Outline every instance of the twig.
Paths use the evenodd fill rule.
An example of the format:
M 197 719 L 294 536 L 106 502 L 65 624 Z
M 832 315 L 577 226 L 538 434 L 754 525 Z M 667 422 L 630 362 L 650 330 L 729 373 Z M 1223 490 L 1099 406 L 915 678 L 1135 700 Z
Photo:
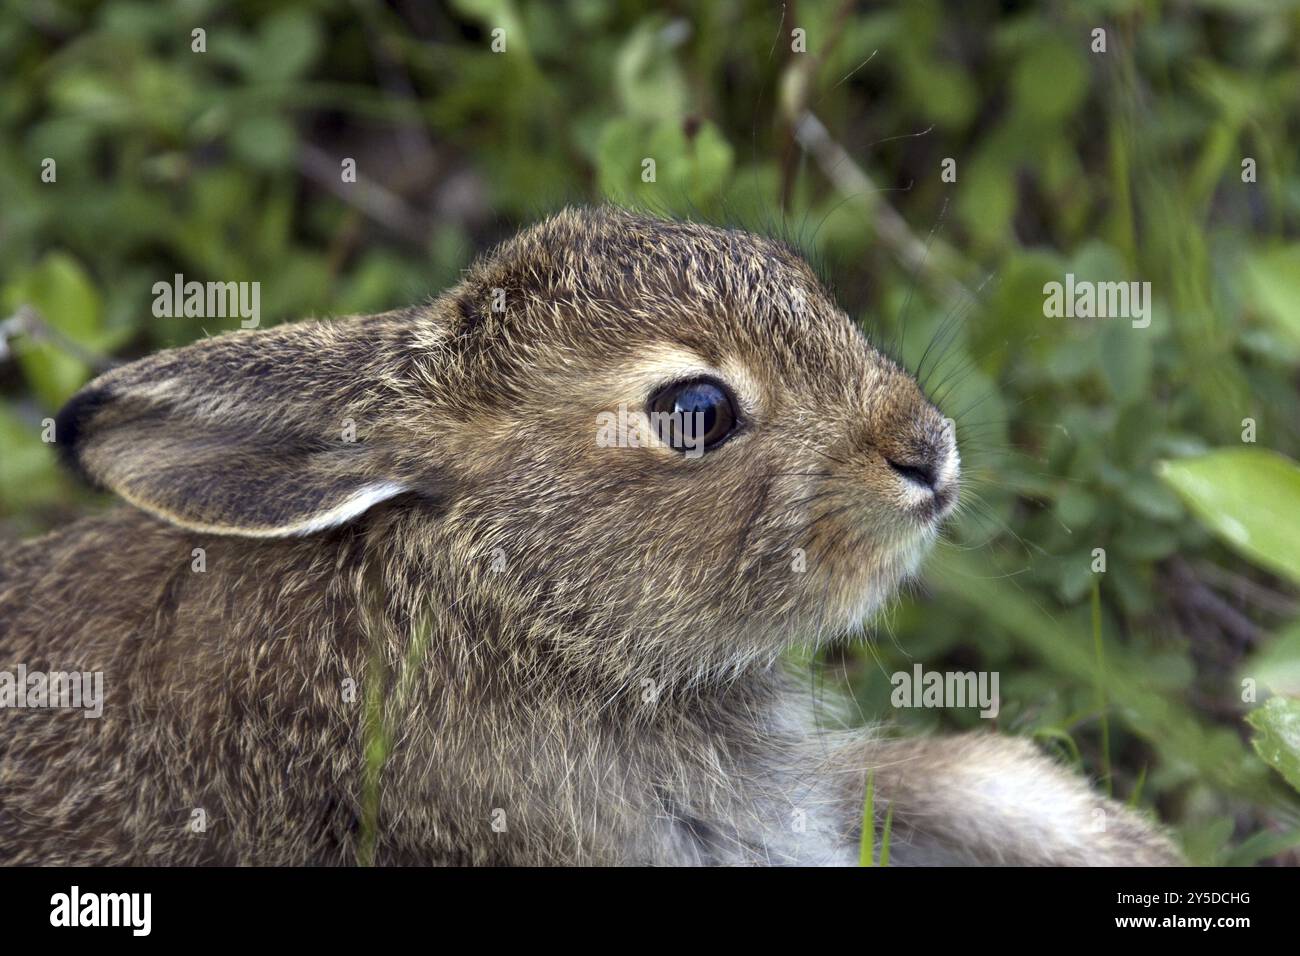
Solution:
M 1261 609 L 1289 619 L 1295 616 L 1300 609 L 1300 602 L 1290 596 L 1267 587 L 1244 576 L 1232 572 L 1209 561 L 1196 563 L 1194 570 L 1199 577 L 1223 589 L 1230 589 L 1244 599 L 1252 602 Z
M 404 66 L 393 53 L 388 34 L 384 32 L 377 6 L 364 0 L 354 0 L 353 5 L 364 20 L 366 38 L 372 52 L 380 79 L 386 91 L 396 99 L 405 100 L 418 107 L 419 97 Z M 414 167 L 413 175 L 402 177 L 408 180 L 431 174 L 438 168 L 437 150 L 424 124 L 402 124 L 396 132 L 407 161 L 402 166 Z
M 415 243 L 423 244 L 428 240 L 429 231 L 423 218 L 417 213 L 398 195 L 360 176 L 353 184 L 341 181 L 339 160 L 313 144 L 304 144 L 298 155 L 298 168 L 306 175 L 347 203 L 390 230 Z
M 1262 636 L 1262 629 L 1221 597 L 1207 585 L 1200 580 L 1190 566 L 1181 558 L 1175 557 L 1169 561 L 1172 582 L 1187 609 L 1202 614 L 1218 626 L 1220 630 L 1241 645 L 1250 646 L 1256 644 Z
M 115 360 L 87 349 L 48 323 L 34 306 L 22 303 L 13 315 L 0 322 L 0 361 L 7 359 L 10 354 L 9 342 L 23 334 L 36 341 L 43 341 L 74 357 L 98 373 L 108 370 L 118 364 Z
M 780 105 L 783 122 L 781 199 L 782 209 L 788 211 L 793 198 L 796 168 L 794 159 L 795 129 L 797 121 L 810 107 L 808 102 L 814 82 L 824 64 L 828 61 L 844 35 L 847 22 L 855 7 L 855 0 L 843 0 L 833 19 L 827 40 L 818 46 L 818 52 L 814 55 L 793 56 L 788 39 L 784 37 L 786 12 L 791 23 L 799 22 L 793 0 L 783 13 L 781 31 L 786 43 L 785 61 L 793 75 L 787 89 L 793 90 L 790 101 Z
M 865 171 L 830 134 L 815 114 L 809 110 L 804 112 L 795 125 L 795 136 L 802 148 L 812 155 L 823 173 L 845 198 L 859 202 L 873 219 L 875 234 L 906 269 L 921 276 L 946 300 L 959 299 L 976 300 L 974 295 L 963 283 L 951 277 L 961 261 L 955 252 L 937 239 L 931 242 L 929 249 L 911 230 L 901 215 L 881 197 L 879 189 Z

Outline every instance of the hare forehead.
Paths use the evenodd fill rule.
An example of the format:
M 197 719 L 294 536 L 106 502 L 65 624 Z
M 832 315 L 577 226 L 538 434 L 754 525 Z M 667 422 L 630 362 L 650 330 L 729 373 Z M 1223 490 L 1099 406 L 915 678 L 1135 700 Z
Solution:
M 601 365 L 598 371 L 583 369 L 574 391 L 601 405 L 624 403 L 637 406 L 666 385 L 693 379 L 719 379 L 729 387 L 741 413 L 765 418 L 780 411 L 795 412 L 843 406 L 846 413 L 877 402 L 876 394 L 888 385 L 885 367 L 871 361 L 865 345 L 830 343 L 826 348 L 844 351 L 829 361 L 810 362 L 796 350 L 774 343 L 733 347 L 723 342 L 706 353 L 668 342 L 654 342 L 630 350 L 622 357 Z
M 624 367 L 613 371 L 620 392 L 625 392 L 629 398 L 643 397 L 666 383 L 696 378 L 718 378 L 731 386 L 737 399 L 745 410 L 754 412 L 761 406 L 764 393 L 760 371 L 735 353 L 723 352 L 714 360 L 689 348 L 671 345 L 664 345 L 634 354 Z

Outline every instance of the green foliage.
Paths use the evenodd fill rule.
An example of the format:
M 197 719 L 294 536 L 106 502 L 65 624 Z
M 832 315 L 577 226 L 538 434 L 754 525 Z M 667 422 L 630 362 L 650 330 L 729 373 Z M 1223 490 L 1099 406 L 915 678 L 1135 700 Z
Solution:
M 1221 451 L 1201 457 L 1162 464 L 1160 475 L 1182 495 L 1194 512 L 1226 542 L 1255 562 L 1300 583 L 1300 466 L 1272 452 L 1242 449 Z
M 2 298 L 6 312 L 15 312 L 23 305 L 34 307 L 58 331 L 87 349 L 97 349 L 108 343 L 103 334 L 103 307 L 101 297 L 84 269 L 66 253 L 51 252 L 5 287 Z M 56 408 L 69 398 L 89 376 L 90 369 L 79 356 L 70 354 L 56 343 L 25 337 L 14 350 L 24 373 L 36 394 L 48 408 Z
M 1300 348 L 1300 245 L 1293 244 L 1263 251 L 1248 264 L 1249 291 L 1260 313 L 1274 324 L 1277 333 L 1286 337 L 1293 349 Z
M 1278 698 L 1272 698 L 1246 718 L 1249 724 L 1258 731 L 1252 742 L 1256 750 L 1265 761 L 1282 775 L 1291 786 L 1300 792 L 1300 701 Z
M 1300 14 L 1286 4 L 1205 1 L 1001 7 L 911 0 L 868 10 L 823 0 L 784 7 L 728 1 L 671 8 L 647 0 L 542 2 L 462 0 L 448 6 L 314 0 L 294 4 L 53 0 L 0 12 L 1 322 L 27 306 L 53 331 L 46 338 L 18 333 L 0 367 L 0 535 L 32 534 L 70 519 L 88 504 L 40 438 L 43 421 L 92 374 L 97 357 L 126 359 L 236 327 L 237 321 L 154 318 L 151 286 L 182 272 L 188 280 L 261 281 L 263 323 L 411 305 L 454 283 L 471 254 L 564 202 L 617 198 L 653 209 L 777 230 L 808 251 L 867 334 L 913 369 L 957 428 L 965 473 L 964 509 L 926 571 L 927 586 L 872 627 L 870 645 L 839 652 L 825 678 L 846 680 L 865 719 L 888 718 L 907 732 L 978 726 L 973 710 L 894 710 L 887 675 L 921 660 L 927 669 L 986 670 L 1001 674 L 999 730 L 1030 736 L 1176 826 L 1197 862 L 1295 861 L 1300 802 L 1273 771 L 1288 735 L 1271 717 L 1298 688 L 1294 459 L 1300 458 L 1300 154 Z M 1044 317 L 1044 285 L 1069 273 L 1082 280 L 1151 282 L 1151 323 Z M 820 157 L 799 142 L 804 110 L 814 114 L 843 153 Z M 1260 751 L 1249 748 L 1243 680 L 1277 696 L 1254 711 Z M 919 270 L 887 223 L 893 210 L 929 250 Z M 359 182 L 341 190 L 338 164 L 355 157 Z M 1240 451 L 1244 418 L 1256 421 L 1256 444 Z M 1091 52 L 1091 30 L 1106 27 L 1107 53 Z M 792 28 L 805 29 L 808 53 L 791 52 Z M 194 27 L 206 29 L 206 54 L 191 50 Z M 44 159 L 57 160 L 57 183 L 41 181 Z M 944 159 L 956 159 L 956 183 L 939 177 Z M 494 29 L 505 29 L 506 51 L 491 51 Z M 1245 158 L 1256 162 L 1257 182 L 1242 181 Z
M 888 867 L 890 858 L 890 842 L 892 830 L 893 808 L 892 804 L 887 804 L 884 818 L 877 829 L 876 823 L 874 772 L 868 771 L 865 783 L 863 816 L 859 852 L 859 867 Z M 878 855 L 876 849 L 878 839 L 880 848 Z

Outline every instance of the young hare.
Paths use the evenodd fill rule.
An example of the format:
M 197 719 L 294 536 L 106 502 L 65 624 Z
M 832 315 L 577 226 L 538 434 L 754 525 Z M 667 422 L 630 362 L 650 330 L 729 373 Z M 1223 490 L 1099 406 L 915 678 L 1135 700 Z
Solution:
M 876 808 L 891 807 L 895 863 L 1138 864 L 1178 861 L 1160 832 L 1017 740 L 982 734 L 901 742 L 815 729 L 811 699 L 778 665 L 785 648 L 850 632 L 912 574 L 957 498 L 958 460 L 953 431 L 907 373 L 872 347 L 799 258 L 778 243 L 742 233 L 600 209 L 566 211 L 506 242 L 432 305 L 378 315 L 225 335 L 142 359 L 97 378 L 57 418 L 57 442 L 83 473 L 130 504 L 15 547 L 0 564 L 0 668 L 104 673 L 103 718 L 68 710 L 0 710 L 0 860 L 12 863 L 315 864 L 685 864 L 850 863 L 857 860 L 866 773 L 873 770 Z

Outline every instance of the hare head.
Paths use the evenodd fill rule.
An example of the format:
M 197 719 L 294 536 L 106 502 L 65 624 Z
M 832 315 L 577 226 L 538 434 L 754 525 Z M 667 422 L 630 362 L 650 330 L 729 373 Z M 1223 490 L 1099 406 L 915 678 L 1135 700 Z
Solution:
M 146 358 L 97 378 L 59 417 L 59 441 L 84 473 L 144 511 L 187 531 L 264 538 L 333 534 L 363 525 L 387 560 L 406 559 L 403 589 L 421 591 L 485 639 L 547 656 L 589 685 L 616 686 L 649 677 L 683 687 L 773 659 L 791 644 L 852 629 L 914 569 L 957 497 L 958 459 L 953 430 L 908 373 L 871 346 L 799 257 L 777 242 L 739 232 L 600 209 L 566 211 L 518 235 L 472 266 L 463 281 L 428 306 L 375 316 L 230 334 Z

